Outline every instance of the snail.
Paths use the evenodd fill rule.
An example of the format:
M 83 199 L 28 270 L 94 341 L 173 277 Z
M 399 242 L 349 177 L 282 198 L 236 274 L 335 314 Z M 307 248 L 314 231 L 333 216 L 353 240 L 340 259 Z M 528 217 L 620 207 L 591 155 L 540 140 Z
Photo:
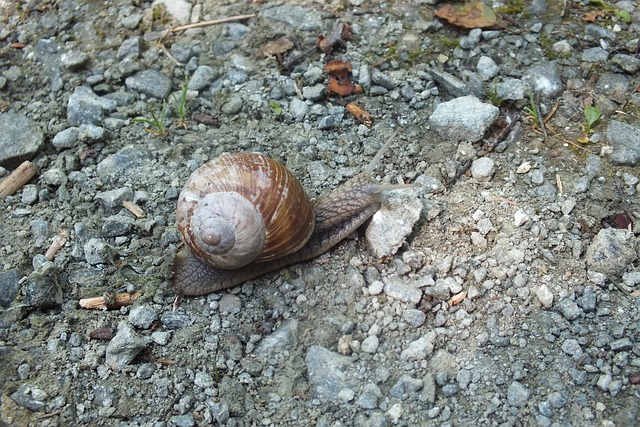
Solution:
M 397 134 L 397 129 L 381 148 L 364 171 L 348 180 L 331 192 L 321 195 L 312 205 L 302 186 L 292 173 L 275 160 L 259 153 L 236 153 L 223 155 L 203 165 L 190 176 L 179 195 L 177 213 L 178 227 L 186 244 L 175 257 L 173 284 L 177 294 L 192 296 L 203 295 L 229 288 L 285 266 L 314 258 L 326 252 L 354 231 L 380 208 L 379 194 L 384 191 L 409 187 L 413 184 L 399 185 L 381 184 L 371 179 L 373 170 Z

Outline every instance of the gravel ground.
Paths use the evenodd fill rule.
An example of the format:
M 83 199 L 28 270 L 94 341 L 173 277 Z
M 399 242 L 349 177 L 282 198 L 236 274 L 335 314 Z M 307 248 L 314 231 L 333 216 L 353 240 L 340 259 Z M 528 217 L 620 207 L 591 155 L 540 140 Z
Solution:
M 640 10 L 636 2 L 530 1 L 492 4 L 503 20 L 495 29 L 461 29 L 434 18 L 432 1 L 237 2 L 212 0 L 151 2 L 117 0 L 105 2 L 63 1 L 0 1 L 0 177 L 10 174 L 23 160 L 31 160 L 40 172 L 26 185 L 0 202 L 0 424 L 23 426 L 111 425 L 122 426 L 267 425 L 368 426 L 498 426 L 638 426 L 640 402 L 640 275 L 638 268 L 640 128 Z M 223 152 L 260 151 L 282 161 L 299 177 L 312 199 L 361 171 L 397 126 L 403 128 L 374 174 L 379 182 L 418 182 L 420 188 L 388 192 L 383 209 L 367 227 L 315 261 L 288 267 L 225 292 L 183 300 L 174 308 L 171 267 L 180 240 L 174 208 L 182 185 L 195 168 Z M 334 58 L 353 63 L 352 79 L 365 93 L 344 98 L 327 96 L 324 64 Z M 133 305 L 105 311 L 80 308 L 78 300 L 114 292 L 142 294 Z M 341 23 L 349 23 L 353 36 L 327 54 L 313 49 L 295 63 L 290 61 Z M 255 17 L 172 33 L 163 31 L 178 24 L 253 13 Z M 283 36 L 294 45 L 283 61 L 263 46 Z M 351 101 L 372 115 L 372 127 L 357 122 L 345 107 Z M 166 99 L 165 134 L 137 119 L 160 115 Z M 54 237 L 65 230 L 69 238 L 55 256 L 44 256 Z M 588 133 L 584 126 L 585 113 L 592 104 L 603 115 Z M 533 115 L 549 118 L 545 136 Z M 186 113 L 182 119 L 178 106 L 184 96 Z M 133 202 L 143 213 L 122 206 Z

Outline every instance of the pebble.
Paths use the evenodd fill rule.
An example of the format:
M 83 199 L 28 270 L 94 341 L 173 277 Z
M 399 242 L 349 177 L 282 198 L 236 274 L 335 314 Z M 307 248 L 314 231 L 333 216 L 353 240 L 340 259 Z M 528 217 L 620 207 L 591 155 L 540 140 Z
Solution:
M 22 302 L 26 307 L 47 308 L 60 306 L 63 302 L 62 290 L 59 284 L 55 268 L 51 262 L 47 262 L 38 269 L 30 274 L 23 286 L 24 290 L 24 298 Z
M 364 339 L 361 345 L 362 352 L 363 351 L 369 353 L 376 353 L 378 349 L 379 343 L 379 339 L 376 335 L 371 335 Z
M 423 311 L 416 309 L 405 309 L 402 313 L 402 317 L 404 321 L 412 327 L 417 328 L 423 325 L 426 319 L 426 315 Z
M 191 17 L 192 4 L 186 0 L 154 0 L 152 7 L 154 7 L 157 5 L 162 5 L 174 20 L 181 24 L 188 24 Z
M 205 65 L 200 65 L 194 72 L 191 76 L 187 88 L 191 90 L 199 91 L 207 88 L 220 74 L 213 68 L 209 66 Z
M 55 148 L 59 150 L 62 150 L 76 147 L 79 142 L 78 138 L 79 132 L 79 127 L 70 127 L 57 133 L 52 140 L 52 143 Z
M 487 56 L 481 56 L 477 63 L 477 71 L 483 81 L 489 81 L 497 75 L 499 71 L 499 67 L 491 57 Z
M 558 309 L 564 317 L 568 320 L 574 320 L 581 316 L 583 313 L 582 311 L 576 302 L 568 298 L 560 300 L 557 306 Z
M 563 343 L 561 349 L 567 354 L 571 356 L 577 361 L 582 355 L 583 351 L 577 339 L 566 339 Z
M 307 371 L 307 378 L 313 389 L 314 397 L 330 401 L 338 401 L 338 395 L 341 390 L 345 388 L 354 388 L 347 380 L 348 376 L 344 370 L 350 365 L 350 358 L 331 351 L 318 345 L 314 345 L 309 348 L 305 357 L 305 363 Z
M 141 167 L 147 159 L 147 156 L 133 146 L 130 145 L 126 146 L 116 153 L 106 157 L 97 166 L 97 172 L 100 177 L 107 178 L 113 178 Z
M 410 302 L 415 304 L 419 303 L 422 297 L 422 291 L 417 287 L 415 282 L 407 280 L 404 277 L 392 276 L 384 279 L 384 293 L 388 296 L 403 302 Z
M 139 335 L 125 322 L 121 322 L 118 326 L 118 331 L 107 346 L 105 360 L 106 365 L 115 371 L 121 370 L 131 362 L 147 345 L 146 341 Z
M 113 250 L 104 240 L 96 238 L 91 238 L 84 244 L 83 249 L 85 260 L 91 265 L 108 264 L 112 262 L 113 256 Z
M 223 295 L 219 302 L 219 311 L 224 314 L 237 314 L 241 310 L 242 306 L 242 302 L 237 295 L 227 293 Z
M 69 98 L 67 106 L 67 119 L 71 126 L 78 126 L 85 124 L 100 125 L 106 114 L 115 111 L 117 105 L 116 101 L 104 97 L 100 97 L 93 92 L 89 87 L 83 86 L 78 86 Z
M 116 57 L 121 60 L 125 58 L 136 58 L 140 56 L 141 50 L 141 41 L 139 36 L 134 36 L 124 40 L 118 49 Z
M 604 49 L 600 47 L 595 47 L 591 48 L 588 48 L 581 52 L 581 61 L 591 63 L 600 62 L 606 62 L 609 56 L 609 52 Z
M 616 351 L 615 352 L 631 350 L 633 346 L 633 343 L 630 338 L 626 337 L 625 338 L 621 338 L 611 342 L 609 345 L 612 351 Z
M 46 392 L 29 384 L 22 384 L 10 395 L 12 400 L 18 405 L 33 411 L 44 411 L 46 403 L 44 400 L 48 397 Z
M 364 409 L 374 409 L 378 407 L 378 400 L 383 396 L 381 390 L 376 384 L 368 383 L 363 388 L 363 390 L 356 402 L 358 406 Z
M 619 229 L 610 228 L 608 229 L 601 229 L 593 239 L 586 252 L 586 260 L 588 268 L 611 277 L 622 274 L 637 258 L 637 254 L 634 248 L 634 238 L 628 235 L 628 231 Z
M 495 167 L 495 162 L 491 158 L 487 157 L 482 157 L 473 161 L 471 167 L 471 174 L 477 181 L 482 182 L 486 182 L 490 181 L 493 175 Z
M 9 269 L 5 271 L 0 271 L 0 307 L 6 308 L 9 307 L 14 300 L 21 287 L 19 282 L 22 276 L 16 269 Z
M 553 304 L 554 298 L 553 294 L 547 286 L 543 283 L 536 292 L 536 295 L 541 304 L 546 308 L 551 308 Z
M 546 99 L 554 99 L 562 93 L 563 86 L 560 74 L 557 65 L 553 62 L 537 63 L 529 68 L 523 73 L 523 80 L 539 97 Z
M 419 219 L 422 211 L 423 205 L 415 191 L 401 190 L 403 191 L 395 191 L 384 195 L 384 201 L 381 207 L 372 217 L 365 233 L 367 243 L 374 257 L 379 258 L 388 257 L 394 255 L 407 238 L 412 232 L 414 226 Z
M 527 90 L 526 85 L 522 80 L 514 78 L 506 78 L 502 81 L 496 85 L 496 94 L 499 99 L 506 100 L 517 100 L 524 99 Z
M 102 192 L 96 194 L 95 199 L 101 203 L 105 208 L 110 209 L 121 209 L 123 201 L 130 201 L 133 196 L 133 192 L 131 188 L 127 187 L 124 187 L 115 189 Z
M 309 105 L 304 101 L 297 98 L 293 98 L 289 104 L 289 112 L 294 120 L 299 121 L 303 120 L 307 114 L 309 110 Z
M 422 360 L 429 356 L 433 353 L 434 348 L 435 332 L 428 332 L 428 333 L 417 339 L 409 343 L 409 344 L 401 353 L 401 359 L 408 360 Z
M 432 129 L 436 131 L 442 138 L 453 141 L 468 141 L 475 142 L 481 139 L 486 131 L 498 116 L 498 108 L 490 104 L 482 102 L 473 95 L 464 96 L 439 104 L 429 119 L 429 123 Z M 459 114 L 463 110 L 466 114 Z
M 103 237 L 111 237 L 124 236 L 129 233 L 133 226 L 133 217 L 117 214 L 106 218 L 102 226 L 101 232 Z
M 165 99 L 170 94 L 172 85 L 170 78 L 155 70 L 151 69 L 141 71 L 125 79 L 125 84 L 127 88 L 159 99 Z
M 263 339 L 255 348 L 254 353 L 263 357 L 272 357 L 275 355 L 284 351 L 292 350 L 297 345 L 299 330 L 299 322 L 295 319 L 287 319 L 275 331 Z
M 89 56 L 85 53 L 81 51 L 77 50 L 73 50 L 68 52 L 63 53 L 60 58 L 61 62 L 68 70 L 72 71 L 76 71 L 84 66 L 89 60 Z
M 242 110 L 243 105 L 243 101 L 241 96 L 237 94 L 231 94 L 227 100 L 221 107 L 222 112 L 228 115 L 234 115 L 238 113 Z
M 518 381 L 513 381 L 509 386 L 507 390 L 507 399 L 510 405 L 516 407 L 521 407 L 525 406 L 529 399 L 531 394 L 527 387 Z
M 318 101 L 324 97 L 325 87 L 323 84 L 318 84 L 311 86 L 306 86 L 302 88 L 302 93 L 304 98 L 311 101 Z
M 128 318 L 129 322 L 134 326 L 141 329 L 149 329 L 154 322 L 158 319 L 158 315 L 156 311 L 152 308 L 148 306 L 144 305 L 138 305 L 140 306 L 135 306 L 130 310 Z
M 161 315 L 160 321 L 167 329 L 172 330 L 181 329 L 191 325 L 192 321 L 189 315 L 181 311 L 169 311 L 171 312 L 166 312 Z
M 44 135 L 36 123 L 24 115 L 13 111 L 9 111 L 5 113 L 0 113 L 0 165 L 7 168 L 14 168 L 24 161 L 32 159 L 44 146 Z
M 78 133 L 77 137 L 79 141 L 90 144 L 92 143 L 104 141 L 106 138 L 106 130 L 102 127 L 89 124 L 82 124 L 78 129 Z
M 372 82 L 388 90 L 392 90 L 396 88 L 397 84 L 393 78 L 382 72 L 376 68 L 371 74 L 371 78 Z
M 611 120 L 607 127 L 606 133 L 607 139 L 613 150 L 611 154 L 611 160 L 614 164 L 634 166 L 640 164 L 640 129 L 627 123 Z

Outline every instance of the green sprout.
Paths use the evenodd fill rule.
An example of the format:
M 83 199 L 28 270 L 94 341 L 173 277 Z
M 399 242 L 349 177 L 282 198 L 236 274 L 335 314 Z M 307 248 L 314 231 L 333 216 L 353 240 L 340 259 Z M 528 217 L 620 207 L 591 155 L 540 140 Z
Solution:
M 530 105 L 524 108 L 524 111 L 531 116 L 533 120 L 537 123 L 541 122 L 540 121 L 540 117 L 538 113 L 538 110 L 535 103 L 533 92 L 529 92 L 529 97 Z
M 500 105 L 503 101 L 503 99 L 498 96 L 497 82 L 496 84 L 495 81 L 493 86 L 489 91 L 488 96 L 490 101 L 492 105 L 499 107 Z
M 279 103 L 273 100 L 270 100 L 269 102 L 269 106 L 270 106 L 275 116 L 281 116 L 284 112 L 282 108 Z
M 163 99 L 163 105 L 159 115 L 157 115 L 155 111 L 151 109 L 148 110 L 149 114 L 151 118 L 145 117 L 139 117 L 132 120 L 137 123 L 143 123 L 149 127 L 145 127 L 145 131 L 157 136 L 163 137 L 167 134 L 167 130 L 165 127 L 165 123 L 167 106 L 165 101 Z
M 186 123 L 187 107 L 187 99 L 189 78 L 185 75 L 185 79 L 181 86 L 180 97 L 176 99 L 175 94 L 173 97 L 175 104 L 175 108 L 178 119 L 177 126 L 180 126 L 186 129 L 187 127 Z
M 584 114 L 585 120 L 582 125 L 582 130 L 585 134 L 583 137 L 578 139 L 578 142 L 583 143 L 587 143 L 590 141 L 589 136 L 593 131 L 594 125 L 598 122 L 602 115 L 600 110 L 597 107 L 589 106 L 584 108 Z

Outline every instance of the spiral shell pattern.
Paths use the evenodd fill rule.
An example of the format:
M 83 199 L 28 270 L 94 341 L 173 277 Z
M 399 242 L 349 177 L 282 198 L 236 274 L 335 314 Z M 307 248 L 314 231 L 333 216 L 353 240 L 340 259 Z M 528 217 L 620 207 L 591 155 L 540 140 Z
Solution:
M 314 229 L 314 212 L 311 204 L 299 181 L 280 163 L 266 156 L 255 153 L 234 153 L 221 156 L 205 164 L 193 172 L 180 193 L 177 211 L 178 226 L 186 244 L 197 258 L 210 265 L 220 268 L 230 269 L 239 268 L 250 263 L 267 261 L 291 254 L 299 249 L 306 243 Z

